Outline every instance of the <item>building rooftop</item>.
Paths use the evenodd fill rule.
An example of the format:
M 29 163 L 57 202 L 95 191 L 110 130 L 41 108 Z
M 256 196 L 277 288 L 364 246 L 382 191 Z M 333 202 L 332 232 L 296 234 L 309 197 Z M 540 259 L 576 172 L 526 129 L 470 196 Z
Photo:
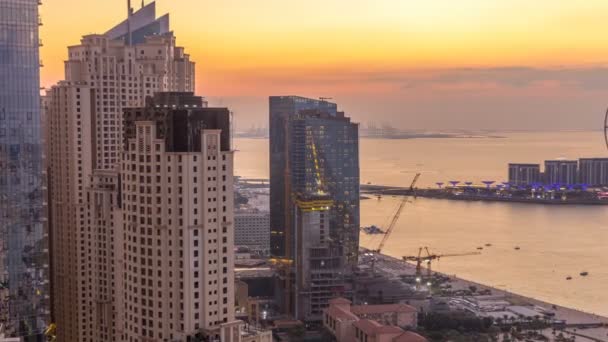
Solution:
M 169 16 L 170 15 L 166 14 L 158 18 L 156 16 L 156 3 L 152 2 L 135 11 L 131 8 L 129 2 L 129 11 L 128 18 L 123 21 L 106 32 L 104 35 L 113 40 L 124 40 L 127 44 L 132 45 L 138 44 L 143 42 L 146 36 L 158 35 L 162 35 L 170 33 Z
M 409 331 L 407 331 L 402 334 L 394 339 L 393 338 L 393 342 L 427 342 L 427 339 L 420 335 L 416 333 Z
M 345 298 L 341 297 L 337 298 L 336 298 L 329 300 L 329 304 L 351 304 L 351 301 Z
M 374 336 L 376 333 L 376 329 L 378 328 L 382 328 L 383 326 L 379 323 L 375 321 L 367 319 L 363 319 L 356 321 L 353 325 L 362 331 L 367 335 Z
M 352 320 L 357 321 L 359 318 L 351 312 L 343 310 L 339 308 L 330 306 L 327 310 L 327 314 L 332 317 L 336 319 L 341 321 L 346 320 Z
M 416 312 L 417 310 L 413 307 L 409 305 L 405 304 L 385 304 L 381 305 L 360 305 L 352 306 L 351 310 L 355 315 L 376 314 L 391 312 Z

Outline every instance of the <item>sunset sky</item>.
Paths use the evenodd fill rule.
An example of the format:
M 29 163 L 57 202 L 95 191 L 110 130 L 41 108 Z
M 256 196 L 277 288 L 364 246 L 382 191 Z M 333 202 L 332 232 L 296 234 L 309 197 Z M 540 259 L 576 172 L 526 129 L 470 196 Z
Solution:
M 234 110 L 238 128 L 245 129 L 252 125 L 267 125 L 267 96 L 295 94 L 313 97 L 330 96 L 355 120 L 365 124 L 370 120 L 392 123 L 400 128 L 425 129 L 570 129 L 601 128 L 608 97 L 608 26 L 605 19 L 608 12 L 608 2 L 604 0 L 567 1 L 531 0 L 322 0 L 158 0 L 158 14 L 170 13 L 172 26 L 178 41 L 197 63 L 197 93 L 209 97 L 212 105 L 228 106 Z M 63 65 L 68 45 L 77 44 L 83 34 L 103 32 L 126 17 L 126 0 L 46 0 L 40 10 L 44 23 L 41 29 L 43 61 L 42 84 L 48 87 L 63 78 Z M 133 0 L 133 6 L 138 10 L 142 1 Z

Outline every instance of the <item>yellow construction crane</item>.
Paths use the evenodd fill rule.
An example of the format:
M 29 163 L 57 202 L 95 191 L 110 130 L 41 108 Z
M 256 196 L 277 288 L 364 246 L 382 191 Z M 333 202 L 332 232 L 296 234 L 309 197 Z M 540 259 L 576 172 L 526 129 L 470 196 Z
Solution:
M 45 328 L 44 334 L 49 342 L 52 342 L 56 340 L 56 324 L 54 323 L 50 323 L 46 329 Z
M 380 254 L 386 242 L 390 236 L 398 220 L 405 205 L 408 202 L 410 195 L 408 194 L 404 195 L 401 201 L 397 210 L 393 216 L 378 246 L 376 250 L 372 250 L 372 252 Z M 413 191 L 416 184 L 421 174 L 417 172 L 414 178 L 409 187 L 410 191 Z
M 430 253 L 428 247 L 420 247 L 417 256 L 404 256 L 401 258 L 405 261 L 416 261 L 416 278 L 417 282 L 421 282 L 422 272 L 422 263 L 425 262 L 427 271 L 427 277 L 430 277 L 432 275 L 431 264 L 433 260 L 438 260 L 445 257 L 468 256 L 481 254 L 480 252 L 476 252 L 453 254 L 434 254 Z M 423 256 L 423 251 L 427 253 Z
M 376 258 L 375 254 L 380 254 L 386 242 L 394 229 L 403 209 L 408 201 L 410 196 L 413 192 L 416 184 L 421 174 L 417 172 L 409 187 L 410 193 L 403 196 L 401 201 L 397 210 L 393 216 L 377 248 L 370 251 L 372 253 L 371 258 L 371 266 L 372 274 L 375 274 L 375 266 Z

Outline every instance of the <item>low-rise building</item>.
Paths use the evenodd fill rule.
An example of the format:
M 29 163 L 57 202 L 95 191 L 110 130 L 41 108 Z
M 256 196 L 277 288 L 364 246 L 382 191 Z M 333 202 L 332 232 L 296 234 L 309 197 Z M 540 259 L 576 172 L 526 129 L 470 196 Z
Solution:
M 247 247 L 250 251 L 259 253 L 265 255 L 269 253 L 270 245 L 270 214 L 268 211 L 264 211 L 254 208 L 237 209 L 234 214 L 235 224 L 235 245 L 238 246 Z
M 425 342 L 427 339 L 418 334 L 410 331 L 406 331 L 396 326 L 383 325 L 375 321 L 366 319 L 361 319 L 353 324 L 355 332 L 355 341 L 360 342 Z
M 580 183 L 585 184 L 589 186 L 603 186 L 608 185 L 608 158 L 581 158 L 579 161 L 579 179 Z
M 273 342 L 272 331 L 270 330 L 264 330 L 258 329 L 250 325 L 246 325 L 244 329 L 241 332 L 241 338 L 240 342 Z
M 539 183 L 541 179 L 540 174 L 540 164 L 530 164 L 510 163 L 508 166 L 508 180 L 510 184 L 519 186 L 526 185 L 530 185 L 535 183 Z
M 324 310 L 324 316 L 323 323 L 325 328 L 335 337 L 338 342 L 362 341 L 373 342 L 417 342 L 427 341 L 424 337 L 410 331 L 403 330 L 417 327 L 417 312 L 415 308 L 405 304 L 371 305 L 351 305 L 350 301 L 344 298 L 336 298 L 329 302 L 329 307 Z
M 577 183 L 578 175 L 578 161 L 574 160 L 546 160 L 545 163 L 544 182 L 549 185 L 558 184 L 573 184 Z
M 385 325 L 389 325 L 403 327 L 410 327 L 412 328 L 417 326 L 417 310 L 412 306 L 404 304 L 383 304 L 381 305 L 357 305 L 351 306 L 351 312 L 361 319 L 370 319 Z

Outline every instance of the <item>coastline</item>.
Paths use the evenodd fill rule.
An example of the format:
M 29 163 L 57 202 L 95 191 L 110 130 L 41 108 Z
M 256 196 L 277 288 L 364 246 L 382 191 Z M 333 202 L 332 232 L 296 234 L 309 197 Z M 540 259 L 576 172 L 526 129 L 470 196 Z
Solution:
M 512 292 L 496 287 L 461 278 L 455 275 L 432 271 L 435 273 L 448 277 L 453 289 L 466 289 L 472 286 L 477 287 L 478 291 L 489 290 L 495 295 L 503 296 L 508 301 L 514 304 L 525 306 L 535 306 L 540 307 L 549 312 L 554 314 L 555 319 L 565 321 L 565 331 L 569 333 L 574 333 L 581 341 L 608 341 L 608 317 L 552 303 Z M 404 274 L 414 274 L 415 270 L 415 265 L 404 262 L 394 257 L 382 253 L 378 257 L 382 264 L 389 264 L 384 267 L 384 271 L 397 275 L 401 272 Z M 361 247 L 362 251 L 369 251 L 367 248 Z

